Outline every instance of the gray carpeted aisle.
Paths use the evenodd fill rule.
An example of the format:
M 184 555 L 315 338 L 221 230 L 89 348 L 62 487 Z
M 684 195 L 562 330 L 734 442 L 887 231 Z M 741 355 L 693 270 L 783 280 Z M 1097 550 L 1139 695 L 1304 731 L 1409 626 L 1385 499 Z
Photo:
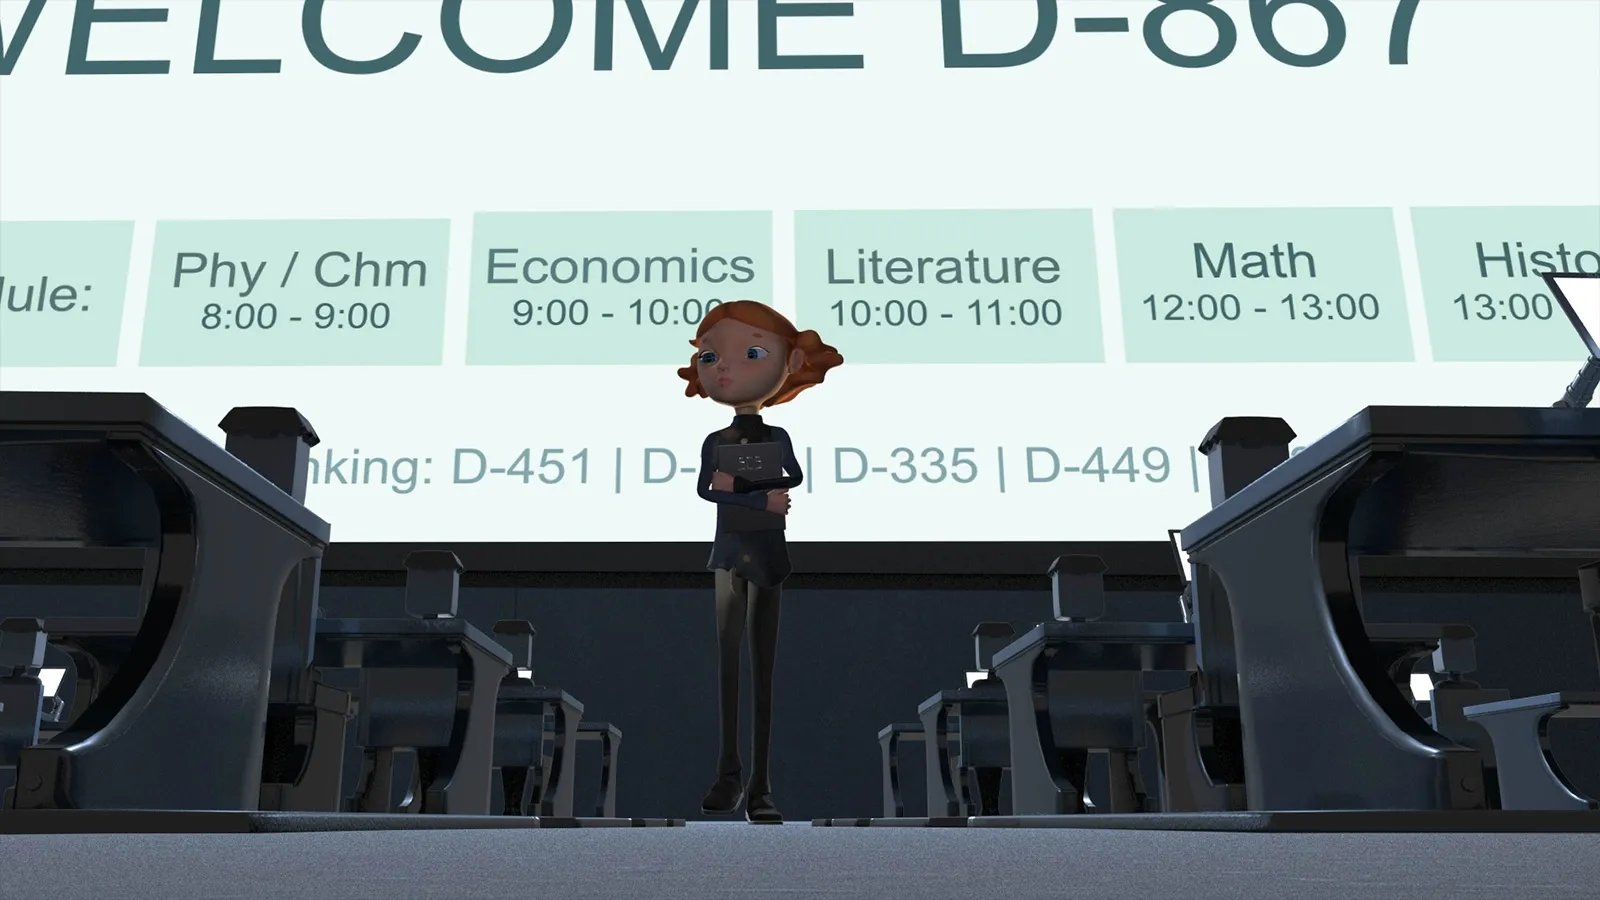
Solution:
M 795 823 L 783 827 L 696 823 L 684 828 L 325 834 L 0 837 L 0 899 L 33 900 L 476 900 L 483 897 L 510 900 L 714 900 L 718 898 L 872 898 L 876 900 L 1031 900 L 1035 898 L 1239 900 L 1396 900 L 1490 900 L 1594 898 L 1600 881 L 1600 841 L 1593 835 L 1274 835 L 1088 831 L 1084 830 L 821 828 Z

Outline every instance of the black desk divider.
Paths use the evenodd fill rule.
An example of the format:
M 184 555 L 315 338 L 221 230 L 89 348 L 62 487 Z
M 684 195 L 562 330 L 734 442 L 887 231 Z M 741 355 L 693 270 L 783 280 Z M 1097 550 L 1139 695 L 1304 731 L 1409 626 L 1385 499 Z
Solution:
M 1600 410 L 1371 407 L 1232 494 L 1184 531 L 1184 543 L 1196 565 L 1212 571 L 1213 597 L 1224 597 L 1231 612 L 1225 621 L 1196 617 L 1204 641 L 1230 622 L 1237 660 L 1247 796 L 1252 811 L 1357 809 L 1406 811 L 1482 809 L 1491 802 L 1482 754 L 1429 728 L 1383 666 L 1362 616 L 1355 559 L 1371 555 L 1469 553 L 1487 556 L 1557 556 L 1592 559 L 1600 555 L 1596 501 L 1600 496 Z
M 0 521 L 0 543 L 49 541 L 64 546 L 149 548 L 156 560 L 146 575 L 142 619 L 111 626 L 125 630 L 112 675 L 67 728 L 20 752 L 13 809 L 0 819 L 32 810 L 253 810 L 259 805 L 272 652 L 284 586 L 305 560 L 321 558 L 331 528 L 276 486 L 145 395 L 0 391 L 0 503 L 8 512 Z M 53 641 L 105 634 L 103 620 L 63 622 L 41 613 Z

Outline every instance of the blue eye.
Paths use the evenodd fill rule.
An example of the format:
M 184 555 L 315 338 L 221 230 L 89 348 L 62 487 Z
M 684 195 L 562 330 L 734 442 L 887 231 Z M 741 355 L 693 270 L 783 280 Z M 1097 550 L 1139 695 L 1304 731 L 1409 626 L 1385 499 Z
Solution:
M 705 365 L 712 365 L 716 363 L 717 360 L 716 353 L 708 351 L 700 354 L 699 359 L 700 364 Z
M 764 348 L 757 346 L 752 346 L 747 351 L 747 359 L 758 360 L 764 358 L 768 355 L 768 351 Z

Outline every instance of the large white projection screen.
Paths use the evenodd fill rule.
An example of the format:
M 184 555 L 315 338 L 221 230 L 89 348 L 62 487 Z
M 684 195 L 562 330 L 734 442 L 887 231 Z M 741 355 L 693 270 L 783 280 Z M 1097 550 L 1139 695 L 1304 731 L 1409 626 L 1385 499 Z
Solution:
M 87 4 L 0 0 L 0 386 L 14 390 L 145 391 L 208 434 L 235 405 L 297 406 L 321 434 L 308 501 L 344 541 L 707 541 L 714 510 L 694 493 L 699 446 L 732 413 L 682 390 L 695 322 L 716 300 L 764 300 L 839 349 L 847 361 L 820 385 L 765 413 L 792 436 L 807 480 L 792 493 L 791 541 L 1159 540 L 1209 508 L 1200 438 L 1224 415 L 1282 416 L 1308 442 L 1369 404 L 1549 406 L 1586 355 L 1542 274 L 1600 272 L 1600 4 L 1557 0 L 1333 0 L 1325 4 L 876 0 L 851 4 L 381 0 L 141 0 Z

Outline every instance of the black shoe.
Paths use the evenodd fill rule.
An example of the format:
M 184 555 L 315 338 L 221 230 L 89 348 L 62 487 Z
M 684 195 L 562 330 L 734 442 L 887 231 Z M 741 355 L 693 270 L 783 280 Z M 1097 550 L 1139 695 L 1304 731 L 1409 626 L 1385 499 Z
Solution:
M 782 815 L 775 805 L 769 792 L 752 793 L 746 806 L 746 817 L 749 822 L 760 824 L 780 824 L 784 821 Z
M 737 811 L 744 797 L 744 790 L 741 776 L 737 774 L 721 775 L 702 800 L 702 813 L 708 815 L 732 815 Z

